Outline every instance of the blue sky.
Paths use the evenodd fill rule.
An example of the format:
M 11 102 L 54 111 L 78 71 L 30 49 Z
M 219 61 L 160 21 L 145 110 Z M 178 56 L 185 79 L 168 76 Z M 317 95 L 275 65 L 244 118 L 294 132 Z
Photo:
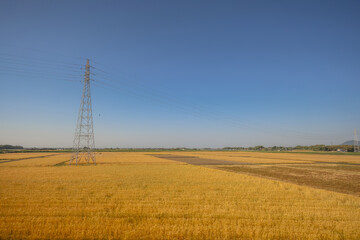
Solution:
M 354 127 L 360 129 L 360 43 L 360 1 L 0 1 L 0 144 L 18 144 L 27 147 L 71 147 L 81 95 L 83 67 L 87 57 L 95 68 L 92 88 L 95 140 L 97 147 L 219 147 L 230 146 L 277 145 L 292 146 L 300 144 L 338 144 L 353 138 Z

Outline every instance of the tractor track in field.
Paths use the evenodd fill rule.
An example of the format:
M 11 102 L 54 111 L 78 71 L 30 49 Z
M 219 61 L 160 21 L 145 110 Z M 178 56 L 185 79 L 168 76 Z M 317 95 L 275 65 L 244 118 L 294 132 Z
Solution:
M 16 159 L 0 159 L 1 160 L 0 163 L 0 164 L 3 163 L 12 162 L 26 160 L 32 159 L 43 158 L 53 156 L 64 154 L 65 153 L 59 153 L 55 154 L 52 154 L 40 156 L 32 157 L 20 158 Z

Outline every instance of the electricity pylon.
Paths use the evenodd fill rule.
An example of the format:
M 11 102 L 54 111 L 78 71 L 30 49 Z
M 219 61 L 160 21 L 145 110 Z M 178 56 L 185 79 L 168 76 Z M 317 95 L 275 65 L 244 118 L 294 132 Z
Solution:
M 355 128 L 354 131 L 354 152 L 359 152 L 359 143 L 357 134 L 357 130 Z
M 81 101 L 79 111 L 77 123 L 73 145 L 73 153 L 70 162 L 71 165 L 75 160 L 76 165 L 83 160 L 87 163 L 90 163 L 90 159 L 95 165 L 96 163 L 95 152 L 94 154 L 93 150 L 95 146 L 94 137 L 93 123 L 92 110 L 91 100 L 90 83 L 90 68 L 89 59 L 87 59 L 85 70 L 85 74 L 84 83 Z

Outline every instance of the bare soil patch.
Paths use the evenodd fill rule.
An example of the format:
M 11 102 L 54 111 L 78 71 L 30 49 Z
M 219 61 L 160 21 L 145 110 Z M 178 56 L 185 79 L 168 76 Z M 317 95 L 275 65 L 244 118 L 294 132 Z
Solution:
M 306 185 L 311 187 L 324 189 L 332 191 L 360 196 L 360 171 L 358 166 L 330 166 L 308 164 L 307 166 L 301 165 L 282 166 L 276 165 L 267 165 L 245 166 L 226 166 L 216 167 L 218 169 L 247 174 L 284 181 L 302 185 Z

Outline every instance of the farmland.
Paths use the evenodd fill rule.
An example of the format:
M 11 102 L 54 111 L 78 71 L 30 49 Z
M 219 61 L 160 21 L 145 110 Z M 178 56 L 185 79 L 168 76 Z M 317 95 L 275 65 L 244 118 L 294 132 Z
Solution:
M 12 153 L 0 155 L 0 239 L 198 239 L 360 239 L 360 155 L 326 155 L 279 153 L 233 152 L 102 152 L 97 154 L 97 165 L 68 166 L 67 162 L 70 157 L 70 153 Z

